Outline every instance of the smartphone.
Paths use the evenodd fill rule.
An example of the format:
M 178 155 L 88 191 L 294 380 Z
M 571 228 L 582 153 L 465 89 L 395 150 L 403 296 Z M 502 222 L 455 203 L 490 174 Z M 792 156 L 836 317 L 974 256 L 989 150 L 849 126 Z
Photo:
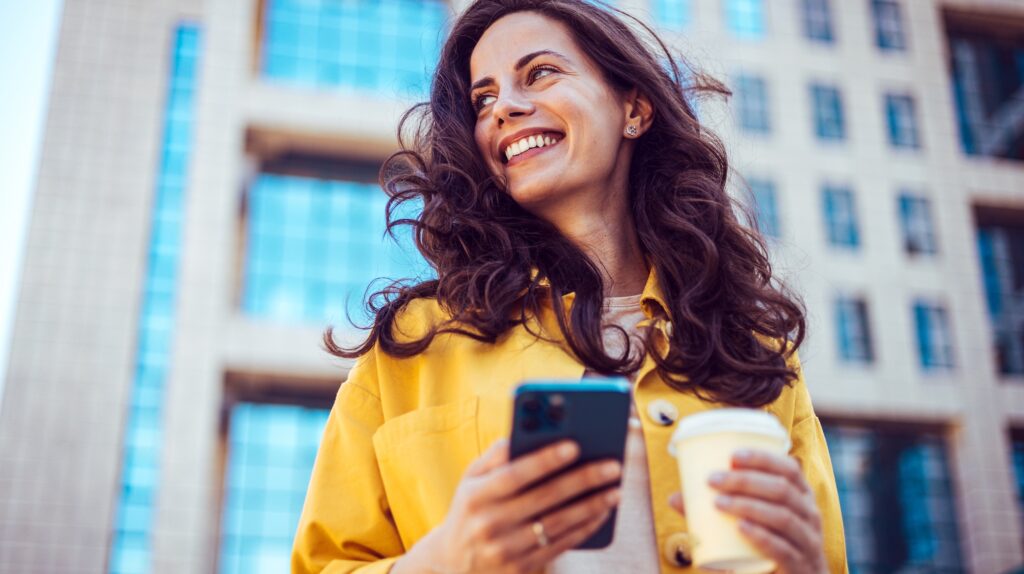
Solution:
M 574 381 L 533 381 L 520 384 L 515 393 L 512 435 L 510 439 L 510 455 L 513 459 L 564 439 L 573 439 L 580 446 L 580 455 L 575 463 L 560 473 L 564 473 L 592 461 L 614 459 L 623 462 L 630 407 L 630 386 L 623 378 L 603 378 Z M 613 540 L 616 512 L 613 508 L 607 520 L 596 533 L 575 549 L 598 549 L 607 547 Z M 563 507 L 593 493 L 589 491 L 565 503 Z

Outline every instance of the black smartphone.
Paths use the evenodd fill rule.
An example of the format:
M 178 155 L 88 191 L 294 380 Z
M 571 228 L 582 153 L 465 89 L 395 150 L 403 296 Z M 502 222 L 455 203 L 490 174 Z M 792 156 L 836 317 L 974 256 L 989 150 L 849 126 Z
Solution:
M 630 386 L 622 377 L 574 381 L 537 381 L 520 384 L 515 393 L 512 435 L 510 439 L 510 455 L 513 459 L 564 439 L 573 439 L 580 446 L 580 455 L 575 463 L 561 472 L 566 472 L 589 462 L 608 459 L 614 459 L 623 462 L 630 407 Z M 598 549 L 607 547 L 613 540 L 616 514 L 614 509 L 600 529 L 575 549 Z M 562 506 L 568 505 L 591 493 L 586 492 Z

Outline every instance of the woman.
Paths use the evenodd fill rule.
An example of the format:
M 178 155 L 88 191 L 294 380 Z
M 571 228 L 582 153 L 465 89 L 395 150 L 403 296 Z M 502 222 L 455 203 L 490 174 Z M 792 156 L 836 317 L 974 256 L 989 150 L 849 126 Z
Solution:
M 442 52 L 415 144 L 385 161 L 381 182 L 397 202 L 422 198 L 422 215 L 390 223 L 413 225 L 417 245 L 439 278 L 414 285 L 395 284 L 374 297 L 375 320 L 367 341 L 351 351 L 336 346 L 329 330 L 324 341 L 335 356 L 359 358 L 336 398 L 323 438 L 295 542 L 293 572 L 686 572 L 692 543 L 678 496 L 679 475 L 666 447 L 677 419 L 725 404 L 763 408 L 779 417 L 794 442 L 790 457 L 744 452 L 713 485 L 723 493 L 719 507 L 742 518 L 742 531 L 787 573 L 846 571 L 841 520 L 828 452 L 795 356 L 806 326 L 800 303 L 774 283 L 761 239 L 736 221 L 725 187 L 728 165 L 721 143 L 701 128 L 685 98 L 673 59 L 661 60 L 613 12 L 576 0 L 479 0 L 458 17 Z M 615 462 L 594 463 L 547 482 L 578 454 L 574 444 L 558 444 L 510 463 L 507 449 L 513 388 L 524 379 L 578 379 L 586 374 L 627 376 L 634 384 L 634 411 L 624 468 Z M 590 536 L 618 504 L 619 513 L 614 544 L 601 551 L 565 552 Z M 559 503 L 598 486 L 600 492 L 560 510 Z

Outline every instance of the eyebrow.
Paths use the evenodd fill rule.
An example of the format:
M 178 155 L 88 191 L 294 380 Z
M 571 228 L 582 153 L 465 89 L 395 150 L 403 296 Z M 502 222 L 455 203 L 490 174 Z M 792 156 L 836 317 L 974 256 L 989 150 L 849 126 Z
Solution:
M 545 55 L 551 55 L 566 62 L 570 61 L 563 55 L 554 51 L 545 49 L 533 52 L 525 55 L 518 60 L 514 66 L 514 71 L 519 71 L 535 58 Z M 470 89 L 471 92 L 482 87 L 495 84 L 493 77 L 487 76 L 473 83 Z

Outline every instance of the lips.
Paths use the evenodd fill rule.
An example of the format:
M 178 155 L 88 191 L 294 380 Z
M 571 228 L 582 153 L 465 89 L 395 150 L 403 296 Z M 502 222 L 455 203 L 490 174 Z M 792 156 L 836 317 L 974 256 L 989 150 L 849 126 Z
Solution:
M 564 132 L 550 128 L 540 127 L 533 127 L 520 130 L 501 139 L 498 144 L 496 152 L 499 161 L 503 164 L 514 163 L 517 156 L 513 157 L 511 162 L 507 157 L 506 149 L 511 145 L 530 136 L 549 136 L 557 142 L 564 138 Z M 524 155 L 529 154 L 537 149 L 544 149 L 542 148 L 532 148 L 518 155 Z
M 529 149 L 514 156 L 505 163 L 509 167 L 514 166 L 536 155 L 543 153 L 560 144 L 562 140 L 560 139 L 553 143 L 542 147 L 534 147 Z

